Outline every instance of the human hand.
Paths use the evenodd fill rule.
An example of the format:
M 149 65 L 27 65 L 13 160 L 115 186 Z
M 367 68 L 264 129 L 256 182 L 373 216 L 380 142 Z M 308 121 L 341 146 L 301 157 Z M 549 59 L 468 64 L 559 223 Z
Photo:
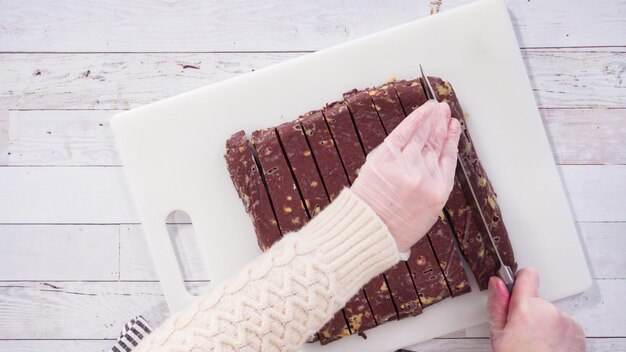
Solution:
M 554 305 L 540 297 L 538 293 L 539 283 L 538 273 L 534 269 L 526 268 L 516 273 L 516 282 L 511 295 L 501 279 L 493 276 L 489 282 L 489 292 L 488 307 L 490 319 L 491 341 L 494 351 L 519 352 L 525 351 L 542 352 L 555 352 L 559 351 L 576 352 L 585 351 L 585 335 L 580 325 L 567 315 L 559 311 Z
M 387 136 L 383 143 L 370 153 L 351 189 L 358 196 L 372 208 L 387 226 L 390 232 L 395 239 L 400 252 L 406 251 L 426 234 L 435 222 L 447 200 L 452 189 L 458 151 L 457 147 L 461 129 L 458 121 L 452 118 L 448 104 L 429 101 L 409 115 L 406 119 Z

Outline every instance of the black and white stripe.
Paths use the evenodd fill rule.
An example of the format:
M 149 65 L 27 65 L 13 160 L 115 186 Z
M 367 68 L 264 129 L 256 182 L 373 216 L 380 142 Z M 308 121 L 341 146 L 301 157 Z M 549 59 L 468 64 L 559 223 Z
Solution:
M 111 348 L 110 352 L 130 352 L 146 336 L 152 332 L 152 329 L 147 321 L 142 316 L 138 316 L 125 324 L 115 345 Z

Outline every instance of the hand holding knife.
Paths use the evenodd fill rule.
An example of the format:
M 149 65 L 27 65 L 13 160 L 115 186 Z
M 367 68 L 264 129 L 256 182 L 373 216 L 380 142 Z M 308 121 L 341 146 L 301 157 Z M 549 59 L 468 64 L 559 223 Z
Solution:
M 505 284 L 510 293 L 511 293 L 515 282 L 514 274 L 510 266 L 505 264 L 499 252 L 482 210 L 478 205 L 479 203 L 475 192 L 469 180 L 467 167 L 460 155 L 457 161 L 456 176 L 460 183 L 462 189 L 475 217 L 476 223 L 482 233 L 486 234 L 492 246 L 500 265 L 496 274 Z M 438 101 L 431 85 L 424 73 L 421 64 L 420 66 L 421 76 L 424 83 L 426 94 L 429 100 L 433 100 Z M 465 132 L 466 128 L 465 124 L 461 123 L 462 130 Z

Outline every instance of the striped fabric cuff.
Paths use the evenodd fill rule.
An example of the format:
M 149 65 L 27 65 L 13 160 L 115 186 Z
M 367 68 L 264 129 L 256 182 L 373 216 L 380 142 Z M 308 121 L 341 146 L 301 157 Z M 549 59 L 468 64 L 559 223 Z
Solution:
M 110 352 L 129 352 L 140 343 L 139 342 L 152 332 L 152 329 L 148 322 L 141 316 L 137 316 L 125 324 L 116 343 L 110 350 Z

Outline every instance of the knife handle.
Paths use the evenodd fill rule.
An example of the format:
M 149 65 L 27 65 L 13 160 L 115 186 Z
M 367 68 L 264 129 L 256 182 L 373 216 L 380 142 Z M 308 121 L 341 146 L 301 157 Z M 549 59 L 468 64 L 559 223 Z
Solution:
M 498 270 L 497 275 L 502 281 L 503 281 L 509 292 L 510 293 L 512 293 L 513 287 L 515 282 L 515 278 L 512 270 L 510 266 L 504 265 L 504 263 L 503 262 Z

